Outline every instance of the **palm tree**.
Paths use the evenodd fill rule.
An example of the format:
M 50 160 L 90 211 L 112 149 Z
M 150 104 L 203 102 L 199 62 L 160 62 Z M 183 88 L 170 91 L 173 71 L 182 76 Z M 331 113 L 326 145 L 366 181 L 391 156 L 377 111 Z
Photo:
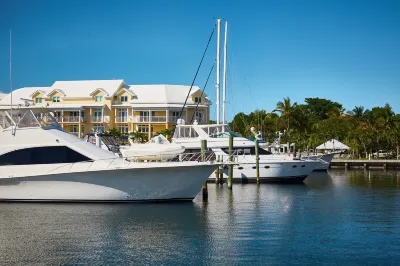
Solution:
M 290 123 L 294 115 L 294 109 L 297 105 L 296 101 L 292 104 L 291 100 L 288 96 L 287 98 L 283 98 L 283 101 L 279 101 L 274 111 L 272 112 L 279 112 L 280 114 L 280 118 L 286 120 L 286 133 L 287 131 L 289 138 L 290 136 Z
M 347 111 L 348 115 L 349 115 L 356 119 L 363 120 L 365 117 L 370 111 L 367 108 L 365 111 L 363 106 L 354 106 L 356 107 L 352 110 L 348 112 Z

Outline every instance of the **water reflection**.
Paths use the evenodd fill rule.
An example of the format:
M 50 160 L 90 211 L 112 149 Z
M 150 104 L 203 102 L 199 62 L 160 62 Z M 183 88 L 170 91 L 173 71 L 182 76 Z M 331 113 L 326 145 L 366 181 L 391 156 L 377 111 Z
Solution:
M 376 188 L 400 188 L 400 176 L 399 172 L 395 171 L 391 171 L 369 170 L 364 171 L 348 171 L 349 183 L 352 185 L 363 187 Z
M 231 191 L 225 185 L 209 184 L 208 202 L 203 202 L 200 194 L 193 203 L 183 204 L 0 204 L 0 265 L 15 264 L 25 265 L 62 264 L 104 265 L 141 264 L 294 264 L 348 263 L 393 264 L 400 251 L 400 215 L 397 210 L 400 202 L 399 172 L 351 171 L 335 170 L 328 173 L 313 173 L 304 184 L 289 185 L 267 184 L 234 184 Z

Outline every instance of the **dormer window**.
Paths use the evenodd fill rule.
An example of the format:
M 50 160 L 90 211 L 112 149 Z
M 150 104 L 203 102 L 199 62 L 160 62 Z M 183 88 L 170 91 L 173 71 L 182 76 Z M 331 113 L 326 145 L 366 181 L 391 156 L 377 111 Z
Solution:
M 121 102 L 128 102 L 128 96 L 121 96 L 120 99 Z
M 35 103 L 42 103 L 42 98 L 41 97 L 37 97 L 35 100 Z
M 60 102 L 60 97 L 58 96 L 54 96 L 52 99 L 53 102 Z
M 193 102 L 197 103 L 201 103 L 201 97 L 195 97 L 195 101 Z
M 95 96 L 95 102 L 99 102 L 103 101 L 103 96 Z

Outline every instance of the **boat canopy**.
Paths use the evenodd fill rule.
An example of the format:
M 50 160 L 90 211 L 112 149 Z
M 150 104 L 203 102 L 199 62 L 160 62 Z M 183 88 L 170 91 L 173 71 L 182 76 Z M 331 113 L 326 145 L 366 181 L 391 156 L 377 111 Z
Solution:
M 208 138 L 206 137 L 215 138 L 227 138 L 231 135 L 236 136 L 230 129 L 228 125 L 214 124 L 216 125 L 177 125 L 176 129 L 175 130 L 173 138 L 175 139 L 182 138 L 195 138 L 199 137 Z
M 47 111 L 37 109 L 33 109 L 17 108 L 19 109 L 0 110 L 0 127 L 3 129 L 7 129 L 14 126 L 16 128 L 36 127 L 40 127 L 44 128 L 57 126 L 60 127 L 57 122 L 51 114 Z

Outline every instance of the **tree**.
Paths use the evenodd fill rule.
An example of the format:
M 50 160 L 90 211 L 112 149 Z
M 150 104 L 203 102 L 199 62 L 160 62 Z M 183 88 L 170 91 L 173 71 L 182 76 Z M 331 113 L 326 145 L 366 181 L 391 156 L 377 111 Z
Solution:
M 290 122 L 294 115 L 294 110 L 297 105 L 296 101 L 292 104 L 291 100 L 288 96 L 287 98 L 284 98 L 283 101 L 279 101 L 277 104 L 276 108 L 271 112 L 279 112 L 280 114 L 280 118 L 285 120 L 286 122 L 286 131 L 288 135 L 289 138 L 290 136 Z

